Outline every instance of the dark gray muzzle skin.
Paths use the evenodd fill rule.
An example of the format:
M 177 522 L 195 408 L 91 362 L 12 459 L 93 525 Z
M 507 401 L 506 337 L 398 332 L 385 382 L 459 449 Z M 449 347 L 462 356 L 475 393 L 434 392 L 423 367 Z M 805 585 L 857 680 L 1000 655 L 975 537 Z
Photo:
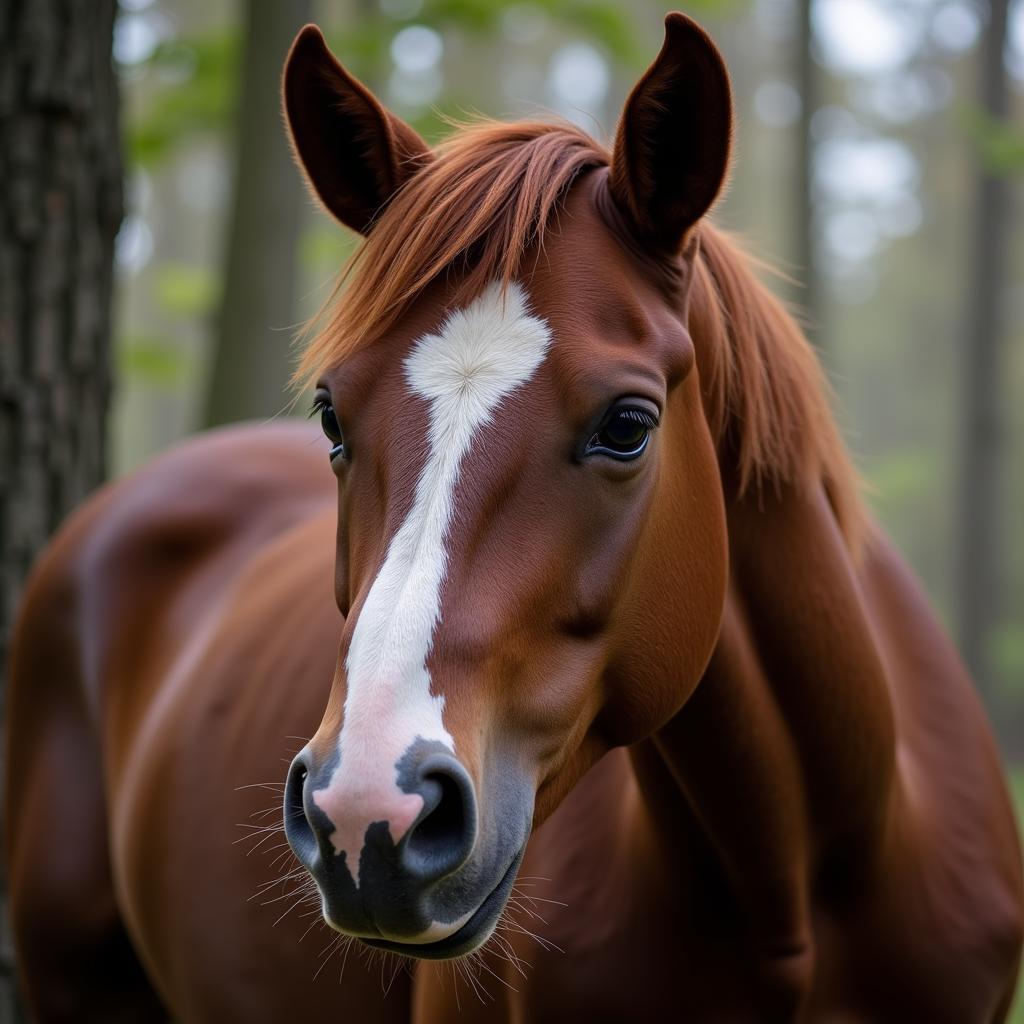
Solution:
M 385 819 L 368 826 L 360 855 L 357 888 L 344 851 L 337 855 L 330 839 L 334 826 L 313 801 L 312 792 L 324 787 L 338 765 L 338 756 L 316 765 L 308 748 L 298 753 L 290 768 L 284 800 L 284 831 L 294 854 L 319 885 L 325 918 L 335 929 L 358 937 L 369 945 L 418 958 L 448 959 L 473 951 L 493 929 L 510 895 L 529 835 L 534 793 L 520 775 L 495 768 L 485 773 L 483 814 L 469 773 L 444 744 L 417 738 L 395 764 L 396 783 L 404 792 L 419 795 L 424 802 L 418 817 L 396 845 Z M 413 941 L 433 925 L 449 925 L 469 914 L 469 918 L 452 936 L 426 943 Z

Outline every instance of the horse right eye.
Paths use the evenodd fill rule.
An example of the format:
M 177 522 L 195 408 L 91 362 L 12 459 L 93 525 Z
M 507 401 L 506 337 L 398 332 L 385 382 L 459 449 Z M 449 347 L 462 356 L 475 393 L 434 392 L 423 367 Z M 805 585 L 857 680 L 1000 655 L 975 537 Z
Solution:
M 330 460 L 344 453 L 344 438 L 331 400 L 325 394 L 320 394 L 315 399 L 313 405 L 313 413 L 320 412 L 321 426 L 326 437 L 332 442 L 333 446 L 330 452 Z
M 640 457 L 646 449 L 651 433 L 658 425 L 657 417 L 646 408 L 629 405 L 620 405 L 611 410 L 587 444 L 585 454 L 590 455 L 594 454 L 605 455 L 621 461 L 631 461 Z
M 343 444 L 343 438 L 333 406 L 329 403 L 326 403 L 321 406 L 321 423 L 324 433 L 330 440 L 336 444 Z

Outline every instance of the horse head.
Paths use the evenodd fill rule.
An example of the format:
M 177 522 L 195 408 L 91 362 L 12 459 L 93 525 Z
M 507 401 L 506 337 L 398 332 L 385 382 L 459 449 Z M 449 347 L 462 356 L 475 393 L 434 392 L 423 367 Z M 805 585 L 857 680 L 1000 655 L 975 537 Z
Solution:
M 722 59 L 704 32 L 682 14 L 667 17 L 665 46 L 627 100 L 611 153 L 568 124 L 486 124 L 465 128 L 434 151 L 337 63 L 314 26 L 302 30 L 288 57 L 283 97 L 294 149 L 313 191 L 336 218 L 365 236 L 344 296 L 305 355 L 338 487 L 335 595 L 345 619 L 330 697 L 318 732 L 292 763 L 285 798 L 286 832 L 293 850 L 316 881 L 328 924 L 378 947 L 428 959 L 461 956 L 485 943 L 503 913 L 528 837 L 605 751 L 647 737 L 675 715 L 696 687 L 715 644 L 725 597 L 727 561 L 723 484 L 688 322 L 700 221 L 719 193 L 727 171 L 731 132 L 731 92 Z

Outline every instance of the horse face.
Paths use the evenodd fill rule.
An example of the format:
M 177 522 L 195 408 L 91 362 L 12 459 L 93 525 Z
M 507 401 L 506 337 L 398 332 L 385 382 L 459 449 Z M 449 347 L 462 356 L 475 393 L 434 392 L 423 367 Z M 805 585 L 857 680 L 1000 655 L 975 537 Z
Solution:
M 711 652 L 724 599 L 726 564 L 723 499 L 685 318 L 693 226 L 718 188 L 703 186 L 708 198 L 654 212 L 622 167 L 630 120 L 650 113 L 633 93 L 610 172 L 595 170 L 575 185 L 543 247 L 527 254 L 518 279 L 504 288 L 495 280 L 468 302 L 455 307 L 449 278 L 430 285 L 386 334 L 323 374 L 317 392 L 340 492 L 335 594 L 346 619 L 330 700 L 320 730 L 291 766 L 285 807 L 288 841 L 318 882 L 327 922 L 376 946 L 422 957 L 455 957 L 478 947 L 494 929 L 508 896 L 529 835 L 594 761 L 612 745 L 636 742 L 662 725 L 686 702 Z M 321 182 L 316 190 L 342 219 L 361 221 L 372 200 L 354 214 Z M 703 178 L 724 173 L 725 146 L 699 170 Z M 644 81 L 655 79 L 658 112 L 666 107 L 657 61 Z M 706 44 L 686 24 L 685 46 Z M 384 169 L 410 165 L 375 156 Z M 376 124 L 391 116 L 370 107 Z M 296 146 L 311 171 L 298 131 Z

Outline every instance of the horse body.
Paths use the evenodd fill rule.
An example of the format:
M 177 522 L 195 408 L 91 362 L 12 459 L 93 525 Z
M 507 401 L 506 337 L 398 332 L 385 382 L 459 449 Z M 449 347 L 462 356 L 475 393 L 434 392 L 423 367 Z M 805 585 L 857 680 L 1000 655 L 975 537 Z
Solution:
M 297 150 L 317 193 L 339 218 L 368 234 L 368 255 L 340 318 L 311 350 L 334 481 L 308 429 L 283 425 L 225 431 L 192 443 L 95 497 L 63 527 L 31 579 L 13 649 L 8 778 L 11 901 L 29 1000 L 42 1020 L 124 1019 L 247 1020 L 473 1021 L 640 1020 L 1000 1022 L 1014 989 L 1023 918 L 1017 836 L 993 743 L 969 681 L 907 570 L 862 514 L 806 342 L 725 239 L 701 220 L 725 177 L 730 127 L 728 85 L 717 51 L 693 24 L 672 15 L 665 49 L 631 97 L 611 159 L 576 131 L 528 125 L 477 129 L 438 159 L 334 62 L 315 31 L 300 34 L 285 74 L 286 103 Z M 283 830 L 263 815 L 288 760 Z
M 88 1005 L 106 989 L 125 998 L 125 1019 L 137 1019 L 148 983 L 132 991 L 122 941 L 127 936 L 159 998 L 183 1021 L 329 1019 L 354 1006 L 364 1021 L 531 1020 L 588 1019 L 791 1020 L 996 1021 L 1010 994 L 1018 928 L 1015 848 L 995 754 L 971 689 L 897 556 L 877 537 L 847 585 L 870 630 L 894 721 L 893 774 L 870 801 L 833 800 L 859 739 L 843 715 L 844 739 L 826 736 L 841 699 L 862 704 L 864 678 L 843 662 L 850 626 L 829 642 L 803 594 L 780 612 L 770 655 L 745 624 L 752 608 L 743 550 L 733 550 L 734 577 L 723 629 L 702 684 L 684 711 L 648 741 L 609 754 L 580 782 L 532 839 L 522 869 L 524 898 L 542 897 L 501 933 L 527 968 L 523 978 L 499 948 L 477 969 L 484 1003 L 444 965 L 420 964 L 415 975 L 352 953 L 339 982 L 341 955 L 319 956 L 333 945 L 294 912 L 295 886 L 263 887 L 276 877 L 267 854 L 238 841 L 238 827 L 270 801 L 253 783 L 280 776 L 289 736 L 308 737 L 322 715 L 323 679 L 332 669 L 339 618 L 329 600 L 332 567 L 322 554 L 334 527 L 331 491 L 303 426 L 231 430 L 191 444 L 94 499 L 65 526 L 32 582 L 14 670 L 31 658 L 32 687 L 12 691 L 12 765 L 37 787 L 53 781 L 44 839 L 32 833 L 39 790 L 12 789 L 12 877 L 18 915 L 45 939 L 46 955 L 24 943 L 37 971 L 36 1007 L 42 1019 L 88 1019 Z M 734 509 L 732 538 L 743 537 L 742 519 L 757 518 L 756 549 L 806 557 L 814 521 L 841 570 L 846 560 L 826 505 L 802 502 L 803 524 L 789 495 L 775 509 Z M 789 636 L 820 637 L 828 654 L 793 652 Z M 72 833 L 73 858 L 59 841 L 60 826 L 78 818 L 91 829 Z M 759 700 L 775 709 L 775 728 L 749 722 Z M 41 686 L 75 719 L 64 723 L 37 696 Z M 807 685 L 824 688 L 821 716 L 808 713 Z M 770 607 L 787 600 L 777 587 L 762 596 Z M 826 738 L 833 757 L 808 752 Z M 99 1003 L 96 1019 L 112 1019 L 110 1005 Z M 798 763 L 813 756 L 813 775 Z M 518 928 L 537 932 L 549 949 Z

